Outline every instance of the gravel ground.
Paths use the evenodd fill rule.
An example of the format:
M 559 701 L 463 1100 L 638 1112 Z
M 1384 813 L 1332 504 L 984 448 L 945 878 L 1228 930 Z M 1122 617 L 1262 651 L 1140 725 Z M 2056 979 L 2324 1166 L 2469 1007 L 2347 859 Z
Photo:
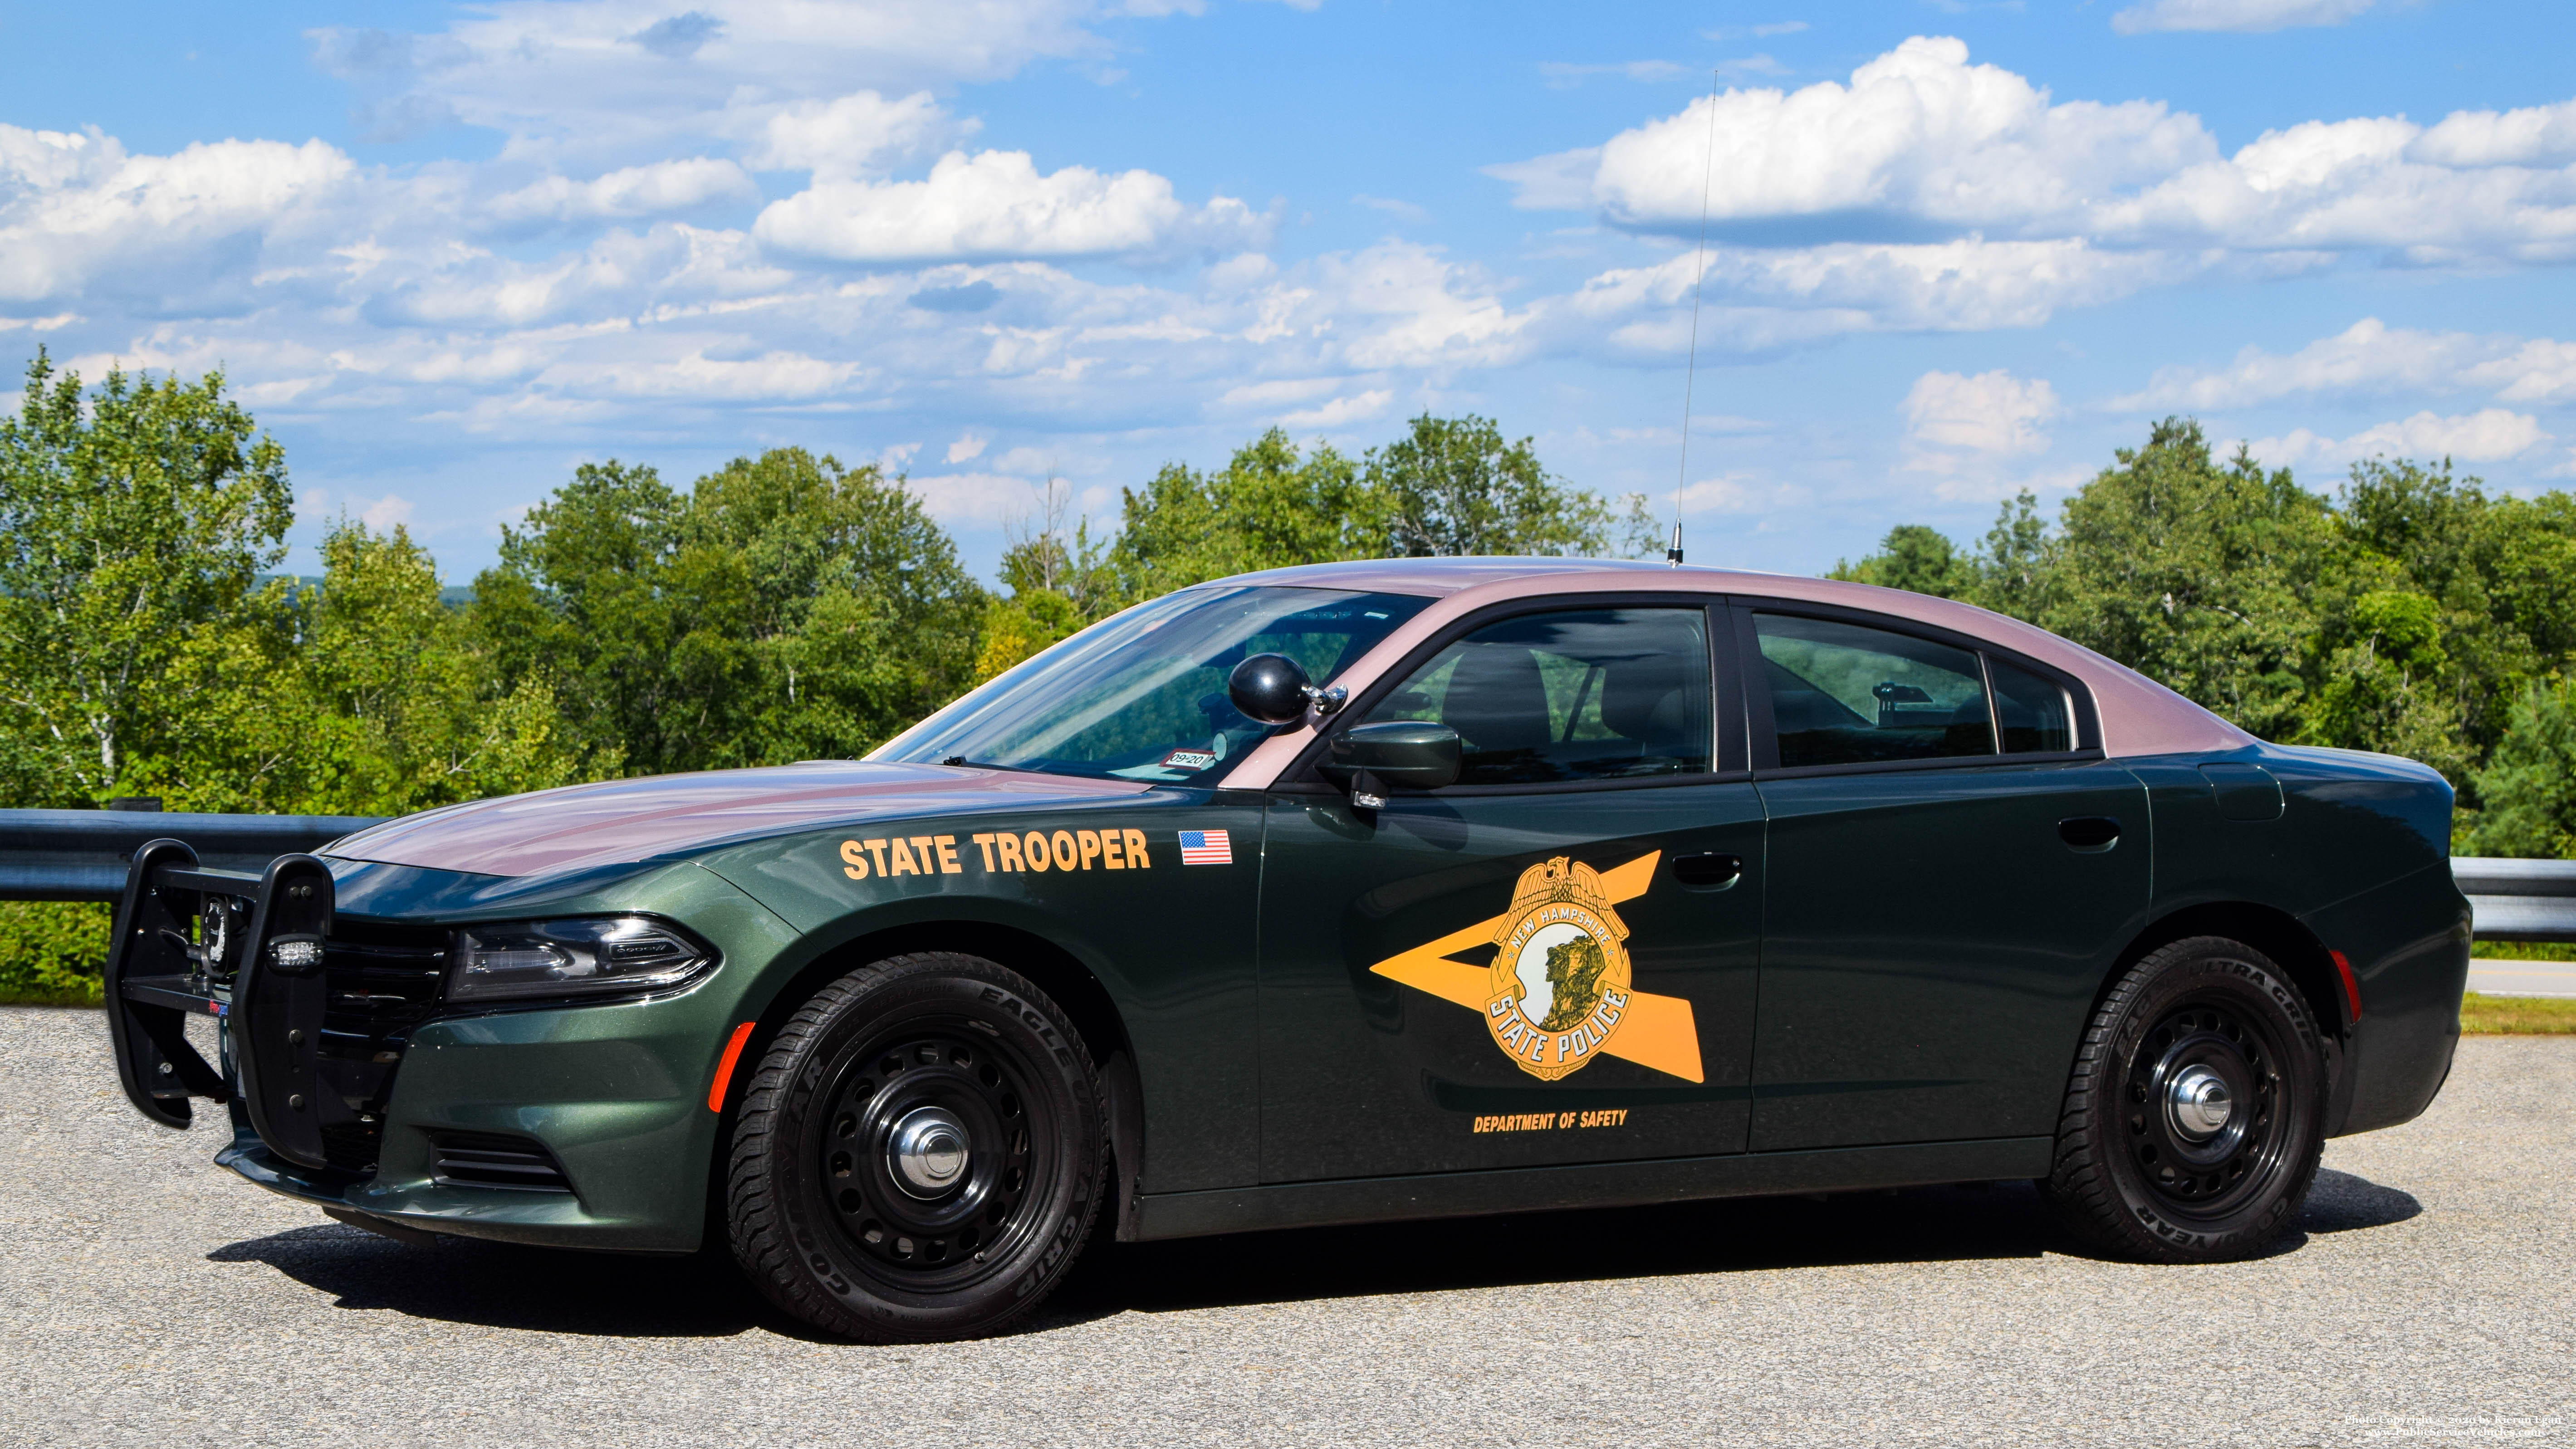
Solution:
M 2576 1039 L 2471 1038 L 2440 1101 L 2418 1123 L 2332 1144 L 2299 1233 L 2263 1261 L 2199 1269 L 2150 1268 L 2088 1259 L 2054 1233 L 2025 1185 L 1313 1231 L 1121 1247 L 1087 1263 L 1034 1327 L 999 1341 L 887 1349 L 813 1341 L 764 1308 L 719 1265 L 464 1245 L 408 1249 L 331 1222 L 210 1166 L 214 1129 L 178 1134 L 145 1123 L 120 1098 L 95 1012 L 0 1010 L 0 1118 L 17 1150 L 0 1183 L 0 1443 L 20 1444 L 659 1445 L 1347 1444 L 2452 1444 L 2576 1441 L 2576 1117 Z

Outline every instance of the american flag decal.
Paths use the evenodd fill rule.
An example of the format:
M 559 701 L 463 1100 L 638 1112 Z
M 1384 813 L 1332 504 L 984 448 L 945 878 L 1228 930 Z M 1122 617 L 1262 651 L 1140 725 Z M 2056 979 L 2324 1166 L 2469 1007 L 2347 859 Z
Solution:
M 1228 832 L 1222 830 L 1177 832 L 1183 865 L 1230 865 L 1232 861 Z

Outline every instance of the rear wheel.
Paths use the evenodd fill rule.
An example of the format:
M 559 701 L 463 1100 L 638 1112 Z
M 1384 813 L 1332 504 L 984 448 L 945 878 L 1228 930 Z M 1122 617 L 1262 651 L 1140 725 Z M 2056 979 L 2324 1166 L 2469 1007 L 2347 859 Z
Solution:
M 1098 1079 L 1082 1042 L 1059 1008 L 1029 981 L 987 959 L 929 952 L 876 962 L 834 982 L 794 1013 L 750 1079 L 734 1134 L 727 1208 L 734 1254 L 750 1278 L 781 1308 L 830 1333 L 877 1341 L 948 1339 L 993 1333 L 1030 1311 L 1057 1285 L 1087 1239 L 1104 1179 L 1105 1136 Z
M 2062 1115 L 2054 1167 L 2043 1191 L 2071 1231 L 2115 1255 L 2167 1262 L 2226 1260 L 2260 1253 L 2289 1226 L 2313 1179 L 2323 1147 L 2324 1071 L 2318 1034 L 2300 992 L 2266 956 L 2238 941 L 2200 936 L 2153 951 L 2124 977 L 2096 1013 L 2079 1052 Z

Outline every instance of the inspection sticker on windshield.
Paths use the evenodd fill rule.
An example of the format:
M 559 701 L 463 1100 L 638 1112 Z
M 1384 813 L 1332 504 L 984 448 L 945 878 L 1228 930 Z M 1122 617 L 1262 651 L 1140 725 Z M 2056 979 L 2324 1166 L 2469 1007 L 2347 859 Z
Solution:
M 1208 769 L 1218 763 L 1219 756 L 1212 752 L 1201 750 L 1175 749 L 1160 761 L 1160 765 L 1167 768 L 1195 771 Z
M 1177 832 L 1184 865 L 1230 865 L 1232 861 L 1228 833 L 1223 830 Z

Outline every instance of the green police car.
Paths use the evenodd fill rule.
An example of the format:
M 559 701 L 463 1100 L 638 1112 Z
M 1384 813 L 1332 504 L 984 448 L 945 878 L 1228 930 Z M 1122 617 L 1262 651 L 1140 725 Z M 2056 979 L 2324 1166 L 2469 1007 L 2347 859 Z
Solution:
M 861 760 L 605 782 L 453 807 L 382 824 L 253 876 L 201 868 L 185 842 L 160 840 L 135 855 L 108 974 L 119 1073 L 138 1110 L 185 1127 L 192 1095 L 228 1104 L 234 1172 L 360 1226 L 578 1248 L 679 1254 L 721 1244 L 782 1308 L 826 1332 L 883 1341 L 995 1332 L 1040 1303 L 1096 1231 L 1125 1241 L 1317 1224 L 2010 1178 L 2036 1178 L 2071 1230 L 2110 1254 L 2181 1263 L 2259 1252 L 2293 1220 L 2327 1137 L 2408 1121 L 2447 1076 L 2468 960 L 2468 910 L 2446 863 L 2452 793 L 2435 771 L 2399 758 L 2265 744 L 2122 666 L 2028 625 L 1952 602 L 1827 580 L 1568 560 L 1424 559 L 1293 568 L 1190 587 L 1096 625 L 983 686 Z M 221 1018 L 219 1063 L 189 1048 L 186 1015 Z

